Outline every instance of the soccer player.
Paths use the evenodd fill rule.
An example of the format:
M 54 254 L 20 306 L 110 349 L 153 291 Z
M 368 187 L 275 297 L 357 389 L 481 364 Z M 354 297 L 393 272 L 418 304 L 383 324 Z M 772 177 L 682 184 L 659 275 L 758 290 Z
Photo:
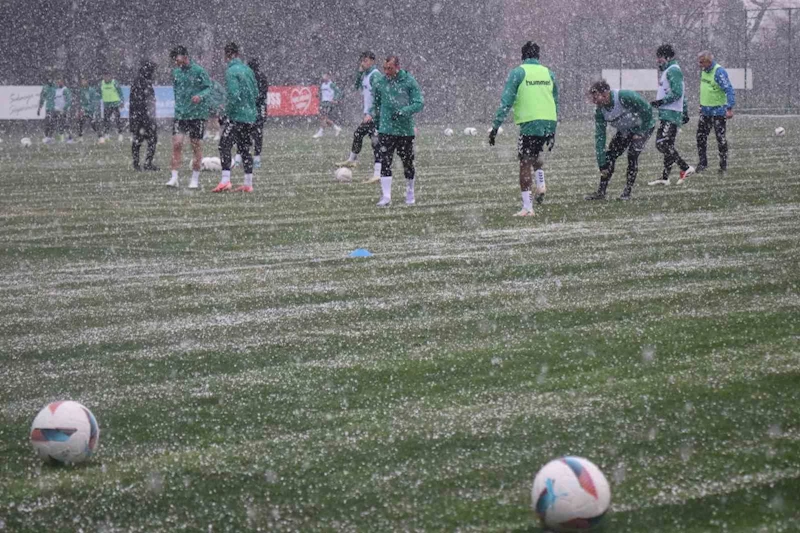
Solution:
M 659 68 L 661 72 L 656 100 L 651 102 L 652 107 L 657 108 L 660 121 L 656 137 L 656 148 L 664 155 L 662 177 L 647 184 L 650 185 L 670 185 L 669 176 L 673 165 L 677 163 L 680 169 L 680 174 L 677 184 L 682 185 L 687 178 L 695 172 L 695 168 L 691 166 L 682 159 L 675 146 L 676 139 L 679 127 L 689 121 L 685 96 L 685 85 L 682 70 L 674 58 L 675 54 L 673 47 L 667 43 L 658 47 L 656 55 Z
M 100 96 L 98 88 L 90 85 L 87 78 L 83 77 L 80 82 L 81 86 L 79 92 L 80 107 L 78 111 L 78 138 L 82 141 L 85 124 L 88 122 L 94 132 L 100 136 L 100 131 L 97 126 L 97 121 L 99 117 L 100 107 Z
M 123 94 L 119 84 L 108 72 L 101 81 L 100 86 L 100 90 L 103 107 L 103 137 L 108 139 L 108 134 L 109 122 L 113 116 L 115 119 L 119 142 L 123 142 L 122 125 L 120 111 L 123 106 Z
M 375 122 L 370 114 L 374 98 L 373 94 L 374 86 L 383 76 L 375 65 L 375 54 L 370 51 L 364 51 L 359 58 L 359 68 L 355 85 L 357 89 L 361 89 L 363 101 L 363 114 L 362 121 L 354 133 L 350 154 L 347 160 L 341 163 L 340 166 L 354 168 L 357 164 L 358 156 L 362 148 L 364 136 L 370 136 L 374 156 L 373 177 L 367 180 L 366 183 L 375 183 L 380 181 L 381 172 L 380 147 Z
M 40 98 L 37 110 L 37 116 L 40 115 L 43 105 L 45 109 L 44 130 L 45 135 L 42 142 L 46 144 L 53 142 L 52 134 L 55 127 L 54 108 L 54 100 L 56 88 L 55 85 L 51 79 L 47 79 L 40 93 Z
M 73 142 L 68 122 L 68 118 L 71 108 L 72 103 L 71 90 L 65 86 L 64 79 L 58 79 L 53 95 L 53 100 L 52 117 L 55 124 L 56 133 L 58 134 L 61 142 L 65 142 L 65 133 L 66 135 L 66 141 L 69 145 Z
M 132 153 L 133 167 L 137 172 L 143 169 L 139 166 L 140 156 L 140 149 L 143 142 L 147 140 L 148 144 L 144 170 L 153 171 L 159 170 L 153 163 L 157 142 L 156 109 L 155 93 L 153 87 L 153 76 L 155 69 L 155 64 L 149 61 L 145 61 L 141 64 L 138 75 L 131 86 L 129 108 L 129 125 L 132 136 L 132 143 L 131 147 Z
M 209 117 L 206 124 L 206 132 L 204 132 L 204 138 L 212 138 L 218 142 L 220 138 L 222 118 L 224 117 L 225 99 L 225 89 L 217 80 L 212 80 L 212 87 L 211 94 L 209 98 Z M 215 134 L 211 135 L 212 131 Z
M 415 151 L 414 147 L 415 131 L 413 115 L 422 111 L 424 104 L 423 96 L 415 78 L 405 70 L 401 70 L 399 58 L 393 55 L 385 59 L 384 68 L 385 76 L 377 80 L 373 87 L 373 105 L 369 114 L 375 121 L 379 135 L 381 162 L 381 176 L 380 180 L 382 194 L 377 207 L 388 207 L 391 202 L 392 167 L 394 152 L 397 151 L 403 165 L 406 182 L 406 204 L 410 206 L 415 204 Z
M 513 216 L 534 216 L 531 194 L 533 185 L 533 175 L 535 170 L 536 188 L 535 198 L 538 204 L 543 202 L 546 189 L 545 178 L 541 154 L 546 145 L 552 150 L 555 140 L 557 122 L 558 90 L 553 73 L 539 62 L 540 48 L 535 42 L 527 41 L 521 51 L 523 63 L 511 71 L 507 79 L 489 138 L 489 144 L 493 146 L 498 130 L 513 106 L 515 123 L 520 126 L 520 135 L 518 140 L 519 178 L 522 200 L 522 209 Z
M 188 134 L 193 153 L 192 172 L 189 189 L 199 189 L 199 180 L 202 156 L 202 144 L 205 122 L 208 119 L 212 84 L 206 70 L 190 59 L 186 47 L 178 45 L 171 50 L 170 56 L 176 66 L 173 70 L 173 83 L 175 104 L 172 137 L 171 179 L 166 185 L 170 187 L 179 187 L 178 171 L 181 163 L 184 136 Z
M 252 129 L 252 135 L 254 147 L 254 168 L 261 168 L 261 154 L 263 147 L 263 132 L 267 111 L 268 80 L 265 74 L 261 71 L 258 59 L 250 59 L 247 64 L 253 72 L 258 86 L 258 94 L 256 102 L 257 112 L 257 116 L 256 121 Z M 237 152 L 237 159 L 241 159 L 241 154 Z
M 259 89 L 255 74 L 239 57 L 239 46 L 232 42 L 227 44 L 224 49 L 225 59 L 228 63 L 225 76 L 226 92 L 226 102 L 225 119 L 219 144 L 222 172 L 222 179 L 213 192 L 222 192 L 231 190 L 230 175 L 232 146 L 236 144 L 238 153 L 242 155 L 244 173 L 244 184 L 236 189 L 235 192 L 253 192 L 253 159 L 250 153 L 250 145 L 258 113 L 256 105 Z
M 619 200 L 629 200 L 638 173 L 638 159 L 654 129 L 655 121 L 652 108 L 646 100 L 636 92 L 627 90 L 612 91 L 605 79 L 592 84 L 589 90 L 589 97 L 596 107 L 595 118 L 595 144 L 597 161 L 601 177 L 597 192 L 586 196 L 586 200 L 605 200 L 607 187 L 614 172 L 615 162 L 627 149 L 628 155 L 627 181 Z M 606 150 L 606 125 L 614 127 L 617 131 Z
M 324 136 L 324 127 L 329 126 L 333 127 L 336 135 L 340 135 L 341 129 L 334 121 L 335 114 L 341 95 L 341 91 L 332 80 L 330 74 L 326 72 L 323 76 L 319 91 L 320 91 L 320 115 L 321 125 L 319 129 L 313 136 L 314 139 Z
M 719 173 L 723 174 L 727 171 L 728 155 L 728 145 L 726 135 L 726 120 L 733 118 L 733 108 L 735 104 L 735 93 L 725 69 L 714 61 L 714 55 L 709 51 L 703 51 L 698 56 L 698 63 L 701 69 L 700 108 L 700 115 L 696 137 L 699 159 L 696 172 L 704 171 L 708 167 L 707 154 L 707 144 L 709 133 L 713 127 L 717 139 L 720 162 Z

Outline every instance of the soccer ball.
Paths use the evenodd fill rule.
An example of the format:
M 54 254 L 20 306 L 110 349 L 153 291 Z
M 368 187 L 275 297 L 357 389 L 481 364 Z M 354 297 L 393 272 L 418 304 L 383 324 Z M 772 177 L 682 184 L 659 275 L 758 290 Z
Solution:
M 477 128 L 468 127 L 464 129 L 463 134 L 469 136 L 476 136 L 477 134 Z
M 74 464 L 83 462 L 90 458 L 96 449 L 99 441 L 99 427 L 95 418 L 89 410 L 78 402 L 70 401 L 58 401 L 45 406 L 38 414 L 32 424 L 30 436 L 31 442 L 38 455 L 43 459 L 68 464 Z
M 30 147 L 32 144 L 32 140 L 28 137 L 23 137 L 20 142 L 23 147 Z
M 216 157 L 205 157 L 201 159 L 201 170 L 206 171 L 220 171 L 222 170 L 220 158 Z
M 336 170 L 335 174 L 335 178 L 338 182 L 343 183 L 350 183 L 352 180 L 352 173 L 351 169 L 345 167 L 341 167 Z
M 775 135 L 778 136 L 784 136 L 786 132 L 785 128 L 781 127 L 777 127 L 775 130 Z
M 443 133 L 444 133 L 445 136 L 449 136 L 447 137 L 453 136 L 454 132 L 453 129 L 449 128 L 446 128 Z
M 545 528 L 560 532 L 586 531 L 597 527 L 610 506 L 611 493 L 608 482 L 599 468 L 586 459 L 578 457 L 565 457 L 548 462 L 535 476 L 532 488 L 532 506 Z

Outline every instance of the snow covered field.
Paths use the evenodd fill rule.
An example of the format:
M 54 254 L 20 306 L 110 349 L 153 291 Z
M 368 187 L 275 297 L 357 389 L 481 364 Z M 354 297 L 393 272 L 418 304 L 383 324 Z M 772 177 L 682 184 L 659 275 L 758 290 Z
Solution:
M 490 148 L 483 137 L 444 137 L 442 128 L 422 128 L 418 144 L 417 206 L 402 204 L 402 175 L 396 161 L 395 206 L 377 210 L 378 186 L 336 183 L 333 164 L 348 154 L 348 136 L 311 141 L 311 130 L 268 130 L 264 164 L 251 195 L 211 195 L 217 174 L 203 173 L 203 192 L 164 188 L 169 173 L 130 172 L 128 144 L 21 147 L 19 139 L 3 138 L 0 153 L 0 531 L 170 531 L 323 530 L 536 531 L 529 486 L 537 469 L 553 457 L 570 453 L 587 457 L 603 469 L 612 484 L 613 502 L 607 530 L 617 532 L 795 531 L 800 514 L 800 118 L 739 117 L 730 122 L 731 170 L 724 178 L 709 170 L 679 187 L 647 188 L 661 166 L 651 139 L 631 202 L 584 203 L 582 196 L 597 187 L 591 124 L 562 123 L 554 152 L 547 158 L 548 195 L 536 218 L 512 218 L 519 205 L 513 126 Z M 80 469 L 41 466 L 26 439 L 35 413 L 49 401 L 68 398 L 82 402 L 96 414 L 102 430 L 98 456 Z M 693 122 L 678 137 L 687 161 L 696 162 Z M 624 157 L 609 189 L 614 199 L 623 187 Z M 162 134 L 158 164 L 168 166 L 168 136 Z M 368 158 L 354 173 L 357 182 L 371 172 Z M 369 248 L 372 258 L 348 259 L 355 248 Z M 714 165 L 717 147 L 711 138 L 708 157 Z M 772 136 L 777 125 L 787 128 L 786 137 Z

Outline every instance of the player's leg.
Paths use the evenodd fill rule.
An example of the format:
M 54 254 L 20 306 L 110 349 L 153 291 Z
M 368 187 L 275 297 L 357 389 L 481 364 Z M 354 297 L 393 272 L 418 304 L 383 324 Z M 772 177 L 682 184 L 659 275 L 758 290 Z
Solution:
M 326 102 L 322 102 L 319 109 L 320 117 L 320 126 L 318 130 L 311 138 L 321 138 L 324 134 L 324 129 L 327 123 L 327 115 L 329 110 Z
M 123 141 L 123 123 L 121 117 L 121 106 L 118 106 L 114 108 L 113 107 L 113 111 L 115 119 L 116 126 L 118 134 L 118 141 L 121 142 Z
M 673 154 L 673 148 L 670 144 L 674 144 L 675 138 L 676 126 L 666 121 L 661 121 L 658 128 L 656 138 L 656 148 L 663 156 L 663 164 L 662 175 L 660 179 L 649 182 L 648 185 L 669 185 L 669 174 L 674 163 Z
M 237 188 L 236 192 L 253 192 L 253 179 L 254 159 L 250 152 L 250 148 L 253 135 L 253 129 L 257 127 L 257 124 L 240 123 L 236 123 L 236 131 L 234 136 L 234 140 L 237 146 L 237 153 L 241 154 L 244 173 L 244 182 L 243 186 Z
M 369 123 L 361 122 L 354 132 L 351 146 L 351 150 L 347 160 L 340 162 L 339 166 L 354 168 L 357 165 L 358 157 L 362 149 L 364 137 L 370 134 Z
M 403 165 L 404 172 L 404 176 L 406 180 L 406 205 L 415 205 L 415 159 L 414 136 L 398 137 L 397 152 Z
M 606 198 L 607 190 L 608 185 L 614 173 L 616 160 L 624 153 L 631 141 L 632 134 L 628 132 L 623 132 L 617 131 L 605 152 L 606 161 L 608 166 L 605 172 L 601 172 L 600 180 L 597 191 L 584 197 L 585 200 L 602 200 Z
M 157 126 L 155 122 L 151 122 L 149 126 L 147 140 L 148 144 L 147 148 L 145 164 L 143 168 L 150 171 L 156 171 L 160 169 L 154 165 L 153 160 L 155 155 L 158 139 Z
M 539 148 L 539 152 L 533 163 L 533 170 L 535 181 L 535 187 L 534 200 L 539 204 L 543 203 L 546 191 L 545 175 L 543 167 L 543 156 L 544 146 L 549 143 L 554 141 L 554 136 L 548 136 L 541 139 Z
M 48 143 L 52 140 L 54 125 L 53 112 L 45 111 L 44 128 L 44 138 L 43 142 Z
M 192 174 L 189 186 L 190 189 L 198 189 L 202 157 L 202 143 L 205 127 L 205 119 L 190 120 L 189 131 L 190 142 L 193 154 L 192 165 Z
M 619 199 L 622 200 L 627 200 L 631 198 L 632 191 L 638 174 L 639 162 L 639 158 L 646 145 L 649 138 L 652 133 L 652 129 L 647 132 L 642 134 L 632 135 L 630 139 L 630 143 L 628 147 L 628 164 L 625 187 Z
M 397 137 L 390 135 L 386 135 L 380 134 L 381 166 L 381 176 L 380 180 L 382 193 L 381 198 L 377 205 L 380 207 L 388 206 L 391 202 L 392 168 L 393 156 L 396 149 Z
M 698 152 L 698 164 L 696 168 L 698 172 L 705 170 L 707 167 L 707 145 L 708 137 L 712 127 L 712 117 L 701 115 L 698 121 L 698 125 L 696 135 L 696 140 Z
M 179 183 L 178 171 L 181 164 L 183 144 L 184 142 L 184 133 L 182 126 L 182 121 L 176 119 L 173 121 L 172 142 L 171 173 L 171 178 L 166 186 L 177 187 Z
M 373 152 L 374 161 L 373 170 L 373 180 L 381 175 L 381 155 L 379 137 L 375 123 L 371 121 L 370 126 L 370 140 Z
M 533 216 L 534 214 L 531 197 L 533 185 L 533 168 L 539 154 L 535 146 L 535 141 L 536 137 L 530 136 L 523 136 L 521 133 L 518 138 L 519 180 L 522 202 L 522 209 L 514 215 L 517 216 Z
M 221 180 L 213 192 L 222 192 L 231 190 L 230 180 L 232 159 L 232 149 L 235 142 L 233 127 L 233 123 L 229 120 L 225 120 L 221 126 L 221 131 L 219 145 L 219 151 L 222 171 L 221 174 Z
M 728 145 L 726 133 L 726 127 L 727 121 L 726 117 L 723 116 L 719 117 L 714 117 L 714 126 L 715 134 L 718 144 L 718 148 L 720 160 L 720 172 L 724 173 L 727 171 L 728 161 Z
M 141 128 L 135 128 L 132 134 L 131 150 L 132 158 L 132 164 L 133 168 L 137 171 L 141 170 L 140 163 L 140 151 L 143 139 Z
M 254 154 L 253 158 L 254 168 L 261 168 L 261 155 L 263 147 L 263 132 L 265 120 L 264 118 L 260 113 L 252 130 L 253 152 Z

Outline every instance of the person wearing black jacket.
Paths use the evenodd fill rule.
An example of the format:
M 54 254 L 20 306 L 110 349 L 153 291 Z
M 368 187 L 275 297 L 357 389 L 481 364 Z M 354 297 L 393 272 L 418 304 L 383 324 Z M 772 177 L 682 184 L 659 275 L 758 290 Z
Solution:
M 258 95 L 256 101 L 258 113 L 256 122 L 253 127 L 252 131 L 252 135 L 254 147 L 254 168 L 260 168 L 261 164 L 261 153 L 263 145 L 263 131 L 265 120 L 267 113 L 266 109 L 267 105 L 268 82 L 265 74 L 261 72 L 258 59 L 250 59 L 247 64 L 254 72 L 258 86 Z
M 132 136 L 132 150 L 133 166 L 136 171 L 143 170 L 157 171 L 158 169 L 153 163 L 157 142 L 157 128 L 155 118 L 155 95 L 153 87 L 153 76 L 155 69 L 155 64 L 149 61 L 144 61 L 141 65 L 137 76 L 130 90 L 129 111 L 129 123 Z M 140 168 L 139 161 L 140 147 L 145 140 L 148 144 L 145 165 Z

